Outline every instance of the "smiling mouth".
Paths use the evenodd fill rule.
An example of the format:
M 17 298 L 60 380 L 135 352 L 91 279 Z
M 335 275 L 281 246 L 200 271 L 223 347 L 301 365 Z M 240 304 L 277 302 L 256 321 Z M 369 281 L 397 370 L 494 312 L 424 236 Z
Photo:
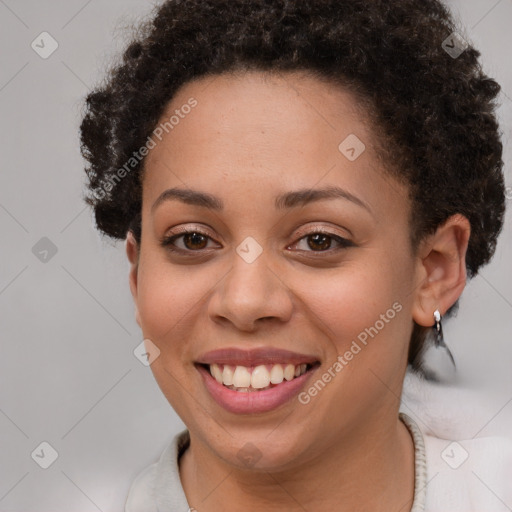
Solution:
M 307 373 L 319 365 L 319 362 L 303 363 L 294 365 L 293 363 L 262 364 L 255 366 L 248 366 L 221 364 L 200 364 L 218 383 L 231 390 L 243 393 L 259 392 L 277 387 L 284 383 L 289 382 Z

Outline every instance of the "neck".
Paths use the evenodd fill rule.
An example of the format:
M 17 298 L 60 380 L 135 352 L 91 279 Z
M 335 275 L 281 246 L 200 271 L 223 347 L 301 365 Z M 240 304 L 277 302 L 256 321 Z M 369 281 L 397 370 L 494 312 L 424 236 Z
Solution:
M 315 510 L 343 512 L 362 510 L 376 512 L 394 510 L 410 511 L 414 493 L 414 449 L 412 439 L 406 427 L 397 417 L 386 423 L 380 420 L 367 422 L 367 428 L 357 428 L 350 436 L 339 436 L 339 442 L 290 470 L 278 471 L 254 471 L 240 470 L 226 463 L 191 436 L 191 445 L 180 461 L 181 479 L 189 504 L 200 512 L 255 510 L 261 509 L 270 512 Z

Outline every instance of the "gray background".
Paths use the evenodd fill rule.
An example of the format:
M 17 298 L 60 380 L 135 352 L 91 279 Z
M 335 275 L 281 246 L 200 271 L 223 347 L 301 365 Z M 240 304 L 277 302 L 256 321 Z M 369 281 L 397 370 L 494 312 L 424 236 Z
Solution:
M 91 214 L 81 200 L 84 177 L 78 142 L 81 102 L 88 89 L 95 85 L 127 35 L 123 28 L 149 12 L 153 3 L 143 0 L 108 0 L 28 1 L 0 0 L 0 139 L 1 143 L 0 204 L 1 255 L 0 280 L 0 327 L 1 344 L 0 373 L 0 511 L 122 511 L 130 482 L 141 469 L 153 461 L 182 425 L 159 390 L 149 369 L 139 362 L 132 352 L 143 339 L 134 318 L 123 242 L 116 245 L 101 238 L 94 229 Z M 487 433 L 503 433 L 512 423 L 512 275 L 510 268 L 512 245 L 509 215 L 494 260 L 466 287 L 457 320 L 444 324 L 446 337 L 459 365 L 457 388 L 481 390 L 494 416 L 487 418 Z M 460 0 L 449 2 L 467 29 L 462 33 L 482 51 L 485 71 L 499 81 L 503 88 L 499 113 L 504 136 L 507 185 L 512 185 L 510 166 L 512 146 L 512 68 L 510 64 L 512 0 Z M 31 42 L 45 30 L 59 43 L 57 51 L 44 60 L 31 47 Z M 30 456 L 46 440 L 59 454 L 57 460 L 45 471 Z M 41 262 L 48 241 L 38 242 L 46 236 L 58 251 Z

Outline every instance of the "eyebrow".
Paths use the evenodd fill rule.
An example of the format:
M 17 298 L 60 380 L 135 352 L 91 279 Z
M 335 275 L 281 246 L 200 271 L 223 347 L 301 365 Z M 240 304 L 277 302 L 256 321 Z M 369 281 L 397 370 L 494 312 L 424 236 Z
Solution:
M 327 199 L 342 199 L 347 200 L 365 209 L 373 215 L 371 208 L 368 204 L 356 196 L 342 188 L 337 186 L 329 186 L 319 189 L 301 189 L 279 195 L 275 199 L 275 207 L 279 210 L 289 209 L 300 206 L 304 206 L 310 203 Z M 164 191 L 157 199 L 151 207 L 152 213 L 162 203 L 168 201 L 176 200 L 190 205 L 202 207 L 216 211 L 221 211 L 224 207 L 223 201 L 217 197 L 207 193 L 188 189 L 184 189 L 175 187 Z

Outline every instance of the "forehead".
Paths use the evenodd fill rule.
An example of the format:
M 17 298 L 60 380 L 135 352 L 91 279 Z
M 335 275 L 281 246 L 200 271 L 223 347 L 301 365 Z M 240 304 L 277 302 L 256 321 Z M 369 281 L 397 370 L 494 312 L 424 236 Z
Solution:
M 182 87 L 168 105 L 159 123 L 159 137 L 152 136 L 156 143 L 146 160 L 143 192 L 145 207 L 152 203 L 163 190 L 177 186 L 203 190 L 226 199 L 228 204 L 243 192 L 243 197 L 262 202 L 286 190 L 326 185 L 342 186 L 350 192 L 367 198 L 368 202 L 380 203 L 388 192 L 405 198 L 404 189 L 385 173 L 374 149 L 374 136 L 369 120 L 353 95 L 339 86 L 323 82 L 304 73 L 284 73 L 276 75 L 252 71 L 244 73 L 219 75 L 193 81 Z

